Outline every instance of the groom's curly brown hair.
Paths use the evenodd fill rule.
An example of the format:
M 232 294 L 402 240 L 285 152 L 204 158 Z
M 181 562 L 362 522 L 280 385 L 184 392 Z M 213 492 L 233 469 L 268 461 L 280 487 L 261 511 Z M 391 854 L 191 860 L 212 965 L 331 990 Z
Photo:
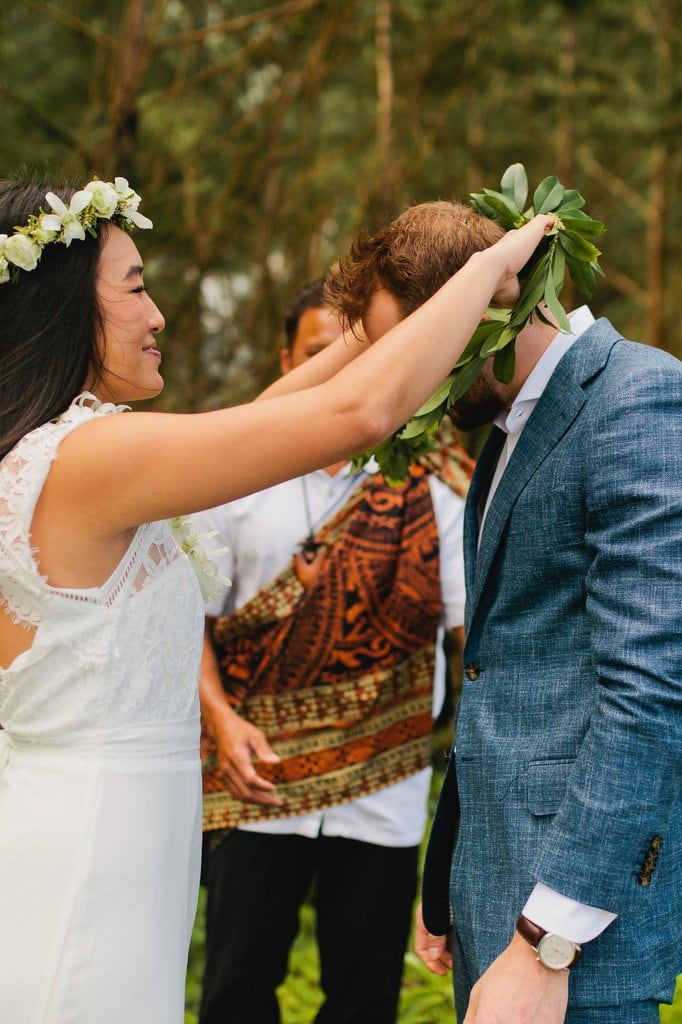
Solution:
M 374 235 L 360 236 L 352 245 L 350 251 L 333 266 L 326 280 L 324 294 L 325 302 L 337 316 L 345 329 L 350 329 L 365 316 L 372 298 L 377 291 L 385 290 L 394 295 L 404 318 L 420 306 L 466 263 L 471 255 L 492 245 L 504 234 L 503 229 L 464 204 L 439 200 L 411 207 Z

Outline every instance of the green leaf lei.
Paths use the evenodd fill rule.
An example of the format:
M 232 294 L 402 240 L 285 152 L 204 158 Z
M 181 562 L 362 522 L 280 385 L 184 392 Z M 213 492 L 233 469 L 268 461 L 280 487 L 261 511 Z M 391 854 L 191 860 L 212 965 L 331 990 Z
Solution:
M 487 308 L 487 319 L 481 322 L 451 373 L 432 396 L 405 425 L 380 445 L 356 457 L 352 464 L 357 471 L 374 456 L 388 483 L 398 484 L 404 480 L 412 463 L 420 456 L 434 447 L 432 437 L 449 408 L 468 390 L 488 358 L 494 356 L 493 369 L 497 380 L 509 384 L 514 374 L 516 337 L 535 316 L 549 324 L 539 305 L 543 302 L 562 330 L 570 331 L 568 320 L 559 300 L 567 270 L 577 289 L 589 299 L 594 289 L 597 273 L 603 276 L 598 260 L 601 253 L 590 240 L 601 235 L 605 229 L 603 222 L 591 219 L 583 211 L 584 199 L 576 189 L 566 189 L 553 174 L 544 178 L 534 192 L 532 204 L 523 210 L 528 198 L 528 181 L 524 166 L 517 162 L 506 169 L 501 180 L 501 191 L 486 189 L 470 196 L 474 210 L 508 230 L 521 227 L 537 214 L 553 213 L 556 217 L 554 228 L 541 243 L 519 275 L 520 296 L 512 309 Z

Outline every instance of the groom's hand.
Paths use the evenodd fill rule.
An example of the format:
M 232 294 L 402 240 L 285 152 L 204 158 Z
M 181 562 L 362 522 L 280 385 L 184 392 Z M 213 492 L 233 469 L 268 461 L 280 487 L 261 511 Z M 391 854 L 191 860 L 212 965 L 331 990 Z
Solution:
M 539 962 L 533 949 L 523 937 L 516 933 L 510 944 L 482 975 L 472 989 L 469 1004 L 463 1024 L 564 1024 L 568 997 L 568 970 L 552 971 Z

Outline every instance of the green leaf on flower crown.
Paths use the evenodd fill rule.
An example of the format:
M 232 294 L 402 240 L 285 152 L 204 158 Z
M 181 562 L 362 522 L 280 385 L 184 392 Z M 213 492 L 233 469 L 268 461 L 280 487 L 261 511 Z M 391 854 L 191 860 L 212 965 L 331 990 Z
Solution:
M 569 189 L 565 191 L 562 201 L 556 210 L 557 214 L 564 210 L 578 211 L 585 205 L 585 201 L 577 189 Z
M 447 409 L 447 399 L 445 399 L 429 413 L 424 415 L 411 417 L 398 433 L 399 439 L 405 441 L 420 437 L 422 435 L 430 435 L 436 431 Z
M 453 374 L 450 374 L 443 382 L 433 395 L 422 406 L 415 414 L 413 418 L 420 418 L 430 413 L 442 403 L 447 400 L 453 380 Z M 401 436 L 406 436 L 402 433 Z
M 469 388 L 473 383 L 486 361 L 483 357 L 477 356 L 460 371 L 455 376 L 450 395 L 449 405 L 454 404 Z
M 515 341 L 513 341 L 501 349 L 495 354 L 493 365 L 493 371 L 496 378 L 504 384 L 509 384 L 513 380 L 516 359 L 515 354 Z
M 507 326 L 501 328 L 497 335 L 490 338 L 481 348 L 481 356 L 486 358 L 502 349 L 513 341 L 518 333 L 517 329 L 511 326 Z
M 528 181 L 526 172 L 524 166 L 520 163 L 516 163 L 507 168 L 502 177 L 501 182 L 502 192 L 511 199 L 520 212 L 522 211 L 528 196 Z
M 578 216 L 583 211 L 572 211 L 570 215 L 558 214 L 565 229 L 574 231 L 586 236 L 593 237 L 597 237 L 604 233 L 605 227 L 603 222 L 590 219 L 586 215 Z
M 553 274 L 551 272 L 547 278 L 545 287 L 544 298 L 545 304 L 560 327 L 565 332 L 570 333 L 570 325 L 566 314 L 557 297 Z
M 583 260 L 589 263 L 594 260 L 597 260 L 601 253 L 594 245 L 575 231 L 567 229 L 559 232 L 558 237 L 560 243 L 567 253 L 579 260 Z
M 558 179 L 555 175 L 550 175 L 543 179 L 537 187 L 534 193 L 533 200 L 533 206 L 535 215 L 541 212 L 543 205 L 555 186 L 559 184 Z
M 458 371 L 475 357 L 478 355 L 482 344 L 490 335 L 496 333 L 499 329 L 498 324 L 501 319 L 508 323 L 510 312 L 509 310 L 498 310 L 497 313 L 505 314 L 504 317 L 493 316 L 487 321 L 481 322 L 468 343 L 455 366 L 455 371 Z
M 497 213 L 493 207 L 486 201 L 486 197 L 481 194 L 474 194 L 470 194 L 471 204 L 478 213 L 486 218 L 497 222 Z
M 493 372 L 498 380 L 508 384 L 513 377 L 515 366 L 515 342 L 518 335 L 535 317 L 548 326 L 560 325 L 562 330 L 569 330 L 569 322 L 559 300 L 567 271 L 581 292 L 589 298 L 594 288 L 596 274 L 604 275 L 598 264 L 599 251 L 587 238 L 599 236 L 605 229 L 601 221 L 592 220 L 582 210 L 584 199 L 576 189 L 565 189 L 554 174 L 546 177 L 535 190 L 532 206 L 521 214 L 521 209 L 527 200 L 528 184 L 525 169 L 520 163 L 507 168 L 501 181 L 502 193 L 485 188 L 481 194 L 471 194 L 471 204 L 477 212 L 507 229 L 520 226 L 538 212 L 556 212 L 558 219 L 553 229 L 542 241 L 519 275 L 520 295 L 512 310 L 489 308 L 487 318 L 480 323 L 448 378 L 414 416 L 394 435 L 369 453 L 364 453 L 353 460 L 354 468 L 363 466 L 373 454 L 389 483 L 401 482 L 418 456 L 434 447 L 432 436 L 445 413 L 472 385 L 489 357 L 493 356 Z
M 593 269 L 593 265 L 582 260 L 577 260 L 570 256 L 566 256 L 566 265 L 569 273 L 577 289 L 585 296 L 589 298 L 593 291 L 595 286 L 595 274 Z
M 488 190 L 484 190 L 485 194 L 485 201 L 496 211 L 498 222 L 503 226 L 510 228 L 516 226 L 523 216 L 520 210 L 517 209 L 512 201 L 502 194 Z
M 564 250 L 560 245 L 555 244 L 552 255 L 552 277 L 556 294 L 558 296 L 560 296 L 565 281 L 566 265 L 566 258 Z

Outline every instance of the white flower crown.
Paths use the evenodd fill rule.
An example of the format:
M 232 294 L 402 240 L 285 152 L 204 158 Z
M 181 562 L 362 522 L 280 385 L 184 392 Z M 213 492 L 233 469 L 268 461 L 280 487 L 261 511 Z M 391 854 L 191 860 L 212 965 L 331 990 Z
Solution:
M 26 227 L 17 227 L 12 235 L 0 234 L 0 285 L 17 278 L 19 268 L 28 272 L 35 269 L 42 255 L 42 251 L 49 243 L 58 242 L 68 247 L 73 240 L 84 240 L 86 231 L 95 237 L 98 220 L 108 220 L 129 233 L 134 227 L 150 229 L 154 226 L 150 219 L 138 212 L 140 197 L 123 177 L 116 177 L 113 183 L 95 179 L 73 195 L 68 206 L 51 191 L 44 196 L 52 211 L 31 216 Z

